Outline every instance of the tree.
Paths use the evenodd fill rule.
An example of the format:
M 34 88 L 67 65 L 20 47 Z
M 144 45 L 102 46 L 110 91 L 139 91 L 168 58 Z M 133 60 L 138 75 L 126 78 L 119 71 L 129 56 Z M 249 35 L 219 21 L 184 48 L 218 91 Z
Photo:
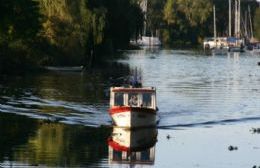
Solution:
M 162 23 L 163 17 L 163 9 L 165 4 L 165 0 L 148 0 L 147 13 L 146 21 L 148 30 L 149 33 L 154 36 L 158 35 L 156 33 L 160 28 Z
M 13 71 L 18 69 L 20 70 L 16 72 L 21 72 L 25 69 L 31 69 L 35 65 L 37 60 L 39 57 L 35 52 L 34 48 L 32 47 L 35 41 L 41 26 L 40 22 L 41 16 L 39 12 L 39 2 L 32 0 L 15 0 L 11 1 L 7 0 L 0 0 L 0 16 L 1 20 L 0 25 L 0 74 Z
M 197 1 L 191 0 L 167 0 L 165 4 L 163 12 L 164 16 L 164 19 L 168 25 L 167 30 L 164 30 L 165 38 L 168 40 L 164 40 L 170 42 L 174 40 L 170 37 L 175 37 L 174 41 L 184 42 L 188 42 L 197 43 L 200 35 L 204 30 L 202 29 L 203 25 L 203 24 L 207 22 L 211 16 L 212 8 L 212 2 L 209 0 L 195 0 Z
M 259 20 L 260 16 L 260 8 L 256 9 L 256 10 L 254 18 L 254 24 L 255 36 L 259 41 L 260 39 L 260 18 Z
M 41 26 L 40 25 L 39 18 L 40 18 L 38 2 L 30 0 L 15 0 L 11 1 L 7 0 L 1 0 L 0 5 L 0 16 L 1 20 L 0 25 L 0 39 L 2 40 L 6 40 L 13 41 L 18 39 L 29 40 L 34 38 L 37 34 Z
M 41 49 L 46 57 L 44 64 L 54 64 L 69 65 L 74 64 L 82 65 L 86 52 L 87 40 L 91 31 L 92 19 L 92 12 L 88 9 L 87 5 L 86 0 L 66 0 L 68 1 L 60 0 L 39 0 L 41 9 L 41 12 L 44 17 L 42 21 L 43 28 L 41 32 L 41 36 L 44 40 L 42 44 L 39 44 L 43 47 Z
M 210 15 L 212 11 L 212 5 L 211 1 L 207 0 L 206 1 L 204 0 L 177 0 L 179 7 L 178 6 L 179 11 L 183 13 L 186 17 L 186 18 L 189 22 L 191 26 L 196 26 L 200 24 L 202 24 L 207 20 Z
M 176 0 L 167 0 L 167 1 L 164 7 L 164 12 L 163 10 L 164 15 L 163 19 L 167 22 L 168 25 L 176 24 L 177 22 L 177 4 Z

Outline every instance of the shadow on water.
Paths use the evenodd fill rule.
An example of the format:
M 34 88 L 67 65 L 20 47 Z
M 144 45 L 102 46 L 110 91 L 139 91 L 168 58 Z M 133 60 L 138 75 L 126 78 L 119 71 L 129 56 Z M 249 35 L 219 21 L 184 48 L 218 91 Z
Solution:
M 88 166 L 99 162 L 102 158 L 107 157 L 107 146 L 105 142 L 111 131 L 107 128 L 93 128 L 81 126 L 73 126 L 62 124 L 30 119 L 29 118 L 17 115 L 4 114 L 0 114 L 0 150 L 0 166 L 8 167 L 13 166 L 39 166 L 41 165 L 51 167 L 60 166 L 64 167 L 81 166 Z

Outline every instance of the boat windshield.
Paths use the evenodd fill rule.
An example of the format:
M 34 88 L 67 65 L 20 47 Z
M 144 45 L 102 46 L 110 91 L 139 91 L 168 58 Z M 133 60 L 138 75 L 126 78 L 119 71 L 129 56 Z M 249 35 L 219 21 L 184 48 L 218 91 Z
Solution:
M 152 94 L 150 93 L 144 93 L 143 95 L 142 106 L 145 107 L 151 107 L 152 103 L 151 105 L 152 99 Z
M 143 92 L 139 92 L 135 91 L 131 92 L 117 91 L 119 92 L 114 92 L 113 97 L 111 101 L 111 105 L 114 106 L 123 106 L 138 107 L 151 108 L 155 108 L 156 104 L 155 103 L 155 96 L 154 92 L 145 91 Z
M 123 106 L 124 104 L 124 94 L 119 92 L 117 93 L 115 93 L 115 98 L 114 105 L 117 106 Z

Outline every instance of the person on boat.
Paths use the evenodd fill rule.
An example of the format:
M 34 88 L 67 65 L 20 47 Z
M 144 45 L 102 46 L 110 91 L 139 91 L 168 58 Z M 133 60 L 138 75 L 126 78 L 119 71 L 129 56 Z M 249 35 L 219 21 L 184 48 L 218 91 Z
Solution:
M 129 100 L 129 106 L 137 106 L 138 104 L 138 100 L 137 95 L 132 95 L 130 99 Z
M 141 77 L 131 76 L 130 79 L 130 85 L 133 87 L 142 87 L 141 81 Z

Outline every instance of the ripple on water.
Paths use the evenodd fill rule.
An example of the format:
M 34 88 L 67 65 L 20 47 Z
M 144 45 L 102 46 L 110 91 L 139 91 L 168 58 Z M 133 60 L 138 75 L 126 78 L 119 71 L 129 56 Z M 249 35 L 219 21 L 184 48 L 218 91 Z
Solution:
M 126 72 L 137 67 L 142 73 L 143 84 L 146 86 L 153 86 L 157 88 L 157 97 L 160 119 L 160 127 L 183 124 L 191 125 L 199 123 L 218 123 L 218 121 L 241 120 L 250 118 L 254 118 L 258 119 L 260 106 L 260 68 L 255 64 L 259 58 L 251 56 L 246 53 L 240 54 L 232 54 L 216 56 L 208 56 L 199 52 L 180 50 L 154 50 L 148 50 L 128 51 L 123 54 L 127 57 L 118 61 L 124 64 L 122 66 L 130 67 L 130 69 L 121 68 Z M 62 122 L 83 124 L 88 125 L 106 125 L 110 124 L 111 120 L 107 113 L 108 103 L 104 90 L 109 89 L 104 87 L 110 76 L 106 78 L 101 75 L 93 75 L 89 74 L 83 75 L 67 73 L 48 73 L 40 76 L 22 80 L 20 79 L 7 83 L 1 83 L 0 112 L 18 113 L 32 117 L 44 118 L 53 117 Z M 112 74 L 120 74 L 117 67 Z M 120 75 L 121 77 L 129 74 Z
M 70 124 L 77 124 L 90 126 L 109 125 L 110 121 L 108 115 L 103 115 L 107 113 L 106 111 L 107 107 L 108 106 L 100 105 L 101 104 L 93 105 L 82 104 L 75 102 L 70 102 L 58 100 L 53 100 L 43 99 L 35 96 L 25 97 L 20 98 L 17 100 L 11 97 L 3 96 L 5 103 L 0 105 L 0 112 L 5 112 L 19 114 L 28 116 L 32 118 L 43 119 Z
M 132 68 L 137 67 L 141 67 L 145 86 L 155 86 L 157 89 L 157 96 L 160 119 L 160 126 L 189 124 L 206 123 L 218 123 L 218 121 L 223 121 L 236 120 L 241 121 L 249 119 L 259 119 L 260 99 L 260 93 L 258 89 L 260 86 L 260 68 L 254 65 L 258 58 L 247 55 L 247 53 L 240 54 L 236 53 L 218 56 L 206 56 L 197 52 L 187 51 L 159 51 L 156 61 L 150 59 L 145 55 L 149 55 L 149 50 L 143 55 L 134 52 L 128 57 L 127 61 Z

